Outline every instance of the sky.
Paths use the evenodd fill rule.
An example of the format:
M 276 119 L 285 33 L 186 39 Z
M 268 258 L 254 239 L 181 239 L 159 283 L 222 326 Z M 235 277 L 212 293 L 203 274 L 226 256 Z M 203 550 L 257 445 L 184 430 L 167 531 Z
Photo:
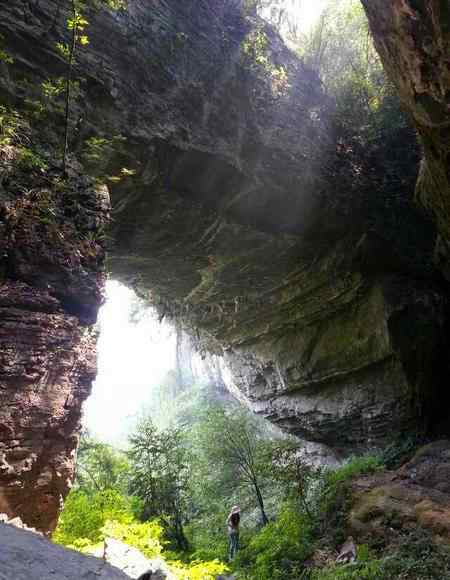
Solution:
M 300 24 L 304 32 L 308 30 L 316 23 L 327 3 L 327 0 L 289 0 L 293 9 L 299 16 Z
M 131 425 L 149 400 L 152 386 L 157 386 L 166 373 L 174 366 L 175 348 L 175 335 L 168 324 L 160 324 L 151 310 L 147 309 L 145 314 L 137 324 L 130 320 L 134 294 L 131 290 L 115 281 L 108 281 L 106 289 L 106 302 L 100 311 L 98 324 L 100 332 L 98 347 L 98 374 L 93 386 L 92 394 L 85 404 L 83 424 L 96 438 L 118 445 L 122 444 Z
M 306 32 L 316 23 L 322 12 L 329 0 L 282 0 L 286 9 L 294 15 L 298 19 L 299 27 L 302 32 Z

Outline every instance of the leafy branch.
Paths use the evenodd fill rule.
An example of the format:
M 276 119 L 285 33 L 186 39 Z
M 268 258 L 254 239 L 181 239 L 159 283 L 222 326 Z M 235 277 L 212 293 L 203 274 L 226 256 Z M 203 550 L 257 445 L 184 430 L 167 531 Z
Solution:
M 72 17 L 67 20 L 67 27 L 72 33 L 71 44 L 69 49 L 63 45 L 59 45 L 62 53 L 68 56 L 68 66 L 66 84 L 65 115 L 65 131 L 63 157 L 63 172 L 66 172 L 67 159 L 69 144 L 70 120 L 70 112 L 72 92 L 72 82 L 76 51 L 78 43 L 84 45 L 89 43 L 88 36 L 81 34 L 89 23 L 83 16 L 78 9 L 76 0 L 71 0 L 71 5 Z

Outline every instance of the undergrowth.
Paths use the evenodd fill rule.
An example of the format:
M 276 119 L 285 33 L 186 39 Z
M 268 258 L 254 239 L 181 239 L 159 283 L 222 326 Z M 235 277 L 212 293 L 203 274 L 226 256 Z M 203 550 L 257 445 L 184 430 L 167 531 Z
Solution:
M 276 521 L 269 523 L 243 547 L 234 566 L 239 578 L 247 580 L 282 580 L 306 578 L 316 579 L 305 565 L 305 561 L 311 556 L 315 548 L 323 543 L 330 544 L 335 548 L 346 540 L 346 520 L 350 505 L 350 481 L 357 476 L 377 472 L 383 468 L 379 458 L 373 455 L 352 458 L 339 468 L 325 470 L 311 477 L 307 495 L 310 508 L 306 512 L 301 503 L 292 498 L 284 504 Z M 366 563 L 361 562 L 354 569 L 356 576 L 342 576 L 342 578 L 371 578 L 360 574 L 365 574 L 364 565 L 372 574 L 376 565 L 366 557 Z M 317 576 L 322 580 L 327 580 L 336 576 Z

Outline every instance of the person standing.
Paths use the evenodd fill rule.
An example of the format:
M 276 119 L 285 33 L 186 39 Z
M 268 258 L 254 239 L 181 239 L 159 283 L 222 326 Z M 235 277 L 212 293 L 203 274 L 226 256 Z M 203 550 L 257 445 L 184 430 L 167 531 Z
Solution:
M 233 506 L 229 515 L 227 519 L 227 526 L 229 541 L 229 559 L 231 562 L 234 558 L 239 548 L 239 533 L 240 515 L 240 511 L 241 511 L 239 506 Z

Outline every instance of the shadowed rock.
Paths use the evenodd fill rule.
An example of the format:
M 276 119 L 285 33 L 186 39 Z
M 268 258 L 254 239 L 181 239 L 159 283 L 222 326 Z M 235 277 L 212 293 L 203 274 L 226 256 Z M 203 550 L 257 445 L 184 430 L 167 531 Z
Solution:
M 437 0 L 395 0 L 387 3 L 382 0 L 362 0 L 369 20 L 376 46 L 387 72 L 396 86 L 403 104 L 410 113 L 417 128 L 424 155 L 416 192 L 419 203 L 431 213 L 439 228 L 440 238 L 436 247 L 435 259 L 446 276 L 450 280 L 450 79 L 450 70 L 448 57 L 450 50 L 450 9 L 448 3 Z

